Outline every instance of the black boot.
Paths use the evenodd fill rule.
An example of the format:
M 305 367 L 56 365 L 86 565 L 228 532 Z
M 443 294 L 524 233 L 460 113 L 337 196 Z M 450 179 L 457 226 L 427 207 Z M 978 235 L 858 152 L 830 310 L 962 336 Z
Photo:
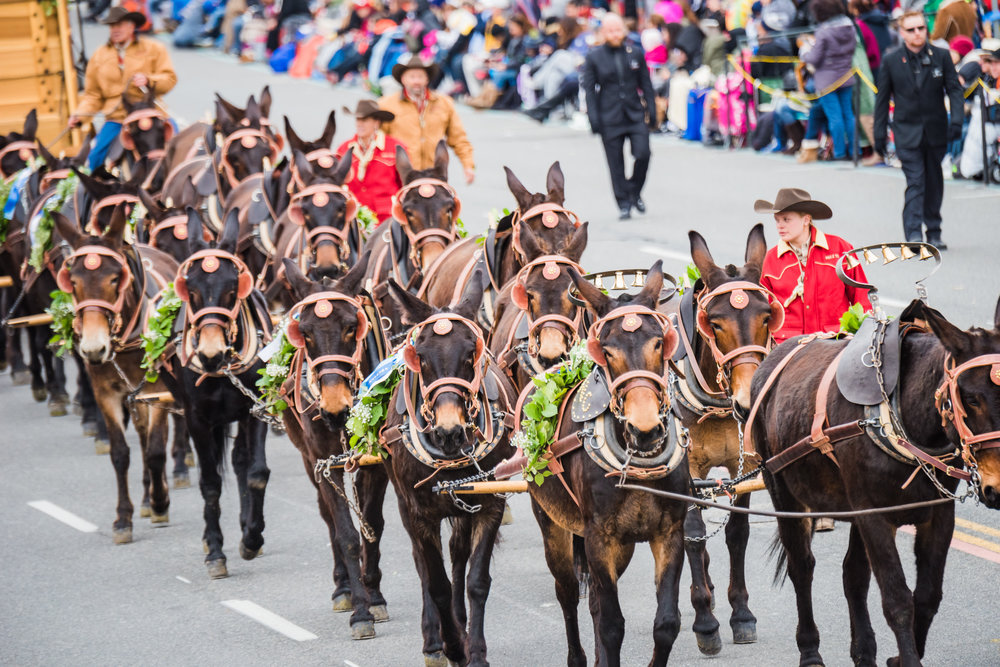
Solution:
M 801 123 L 797 121 L 784 125 L 788 139 L 791 141 L 791 146 L 786 148 L 783 152 L 787 154 L 794 155 L 800 150 L 805 131 Z

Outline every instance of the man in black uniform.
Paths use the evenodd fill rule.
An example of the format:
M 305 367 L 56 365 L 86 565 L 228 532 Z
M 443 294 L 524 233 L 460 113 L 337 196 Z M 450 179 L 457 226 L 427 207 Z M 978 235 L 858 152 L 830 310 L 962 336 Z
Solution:
M 586 95 L 587 111 L 592 132 L 602 136 L 614 192 L 622 220 L 630 218 L 632 206 L 642 213 L 646 208 L 641 196 L 650 158 L 649 128 L 655 121 L 655 98 L 643 51 L 639 46 L 625 42 L 626 32 L 622 19 L 615 14 L 606 14 L 602 20 L 600 31 L 604 43 L 591 49 L 587 55 L 583 67 L 582 82 Z M 633 173 L 629 179 L 625 177 L 624 141 L 628 138 L 634 160 Z
M 888 118 L 890 96 L 894 101 L 893 129 L 897 156 L 900 160 L 907 182 L 903 212 L 903 225 L 906 241 L 922 241 L 925 226 L 927 242 L 942 250 L 947 247 L 941 240 L 941 208 L 944 186 L 941 162 L 946 152 L 948 142 L 961 138 L 964 110 L 963 92 L 948 50 L 928 45 L 927 27 L 922 12 L 912 11 L 902 15 L 899 23 L 904 45 L 886 54 L 879 69 L 874 119 L 875 151 L 884 155 L 886 151 Z M 945 95 L 950 101 L 950 122 L 944 103 Z

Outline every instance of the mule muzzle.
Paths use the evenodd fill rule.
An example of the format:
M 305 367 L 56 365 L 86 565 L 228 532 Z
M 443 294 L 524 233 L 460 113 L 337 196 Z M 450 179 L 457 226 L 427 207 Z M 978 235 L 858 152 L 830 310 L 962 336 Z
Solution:
M 82 357 L 91 364 L 101 364 L 110 360 L 113 344 L 111 337 L 111 327 L 107 314 L 97 309 L 84 311 L 80 319 L 78 350 Z

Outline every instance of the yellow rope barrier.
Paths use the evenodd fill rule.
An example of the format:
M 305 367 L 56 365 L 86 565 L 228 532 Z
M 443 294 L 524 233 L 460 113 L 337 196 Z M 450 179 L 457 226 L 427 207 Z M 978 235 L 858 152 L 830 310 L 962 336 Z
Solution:
M 752 84 L 755 88 L 759 89 L 772 96 L 780 96 L 808 101 L 814 101 L 825 95 L 838 89 L 849 80 L 857 72 L 857 68 L 853 68 L 822 92 L 816 93 L 805 93 L 801 92 L 791 93 L 788 91 L 776 89 L 766 85 L 754 77 L 742 67 L 734 56 L 731 55 L 727 56 L 730 63 L 739 74 L 748 82 Z M 866 82 L 874 91 L 875 89 L 868 80 Z M 861 78 L 865 80 L 863 76 Z

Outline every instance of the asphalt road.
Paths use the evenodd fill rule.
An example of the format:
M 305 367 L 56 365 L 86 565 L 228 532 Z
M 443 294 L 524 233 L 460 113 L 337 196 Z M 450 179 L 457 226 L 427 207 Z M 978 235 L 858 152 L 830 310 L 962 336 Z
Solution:
M 327 533 L 297 452 L 285 438 L 270 436 L 264 554 L 252 563 L 238 559 L 237 489 L 228 473 L 222 501 L 230 578 L 211 582 L 206 574 L 201 555 L 202 505 L 197 488 L 172 491 L 169 526 L 157 528 L 137 517 L 134 544 L 113 547 L 110 537 L 116 491 L 108 457 L 96 455 L 74 417 L 51 418 L 26 390 L 0 375 L 0 451 L 3 457 L 0 497 L 0 663 L 18 665 L 167 664 L 273 664 L 420 665 L 420 589 L 406 537 L 390 496 L 383 548 L 384 589 L 392 620 L 377 626 L 378 638 L 361 643 L 350 640 L 347 615 L 330 611 L 331 559 Z M 466 223 L 473 231 L 485 228 L 488 210 L 512 205 L 500 166 L 509 165 L 531 189 L 541 189 L 548 164 L 560 159 L 567 181 L 567 205 L 592 222 L 590 242 L 583 264 L 591 270 L 649 265 L 661 256 L 669 272 L 683 271 L 689 228 L 703 232 L 719 263 L 741 262 L 755 198 L 770 199 L 779 187 L 800 186 L 831 205 L 837 216 L 822 227 L 861 245 L 900 238 L 903 179 L 897 170 L 820 165 L 798 166 L 787 158 L 713 150 L 657 136 L 646 197 L 650 213 L 623 224 L 617 221 L 600 143 L 591 135 L 561 126 L 542 126 L 513 114 L 462 112 L 480 165 L 474 186 L 459 185 Z M 563 624 L 526 495 L 510 499 L 516 522 L 501 529 L 502 542 L 494 554 L 486 627 L 491 662 L 496 665 L 557 665 L 565 663 Z M 1000 665 L 997 583 L 1000 579 L 1000 514 L 970 504 L 957 507 L 961 519 L 949 557 L 944 600 L 928 641 L 927 665 Z M 1000 189 L 950 182 L 945 199 L 945 237 L 951 247 L 940 270 L 927 283 L 931 303 L 960 325 L 991 325 L 1000 282 L 995 266 Z M 237 103 L 270 82 L 275 99 L 272 118 L 288 113 L 301 136 L 318 135 L 330 108 L 352 107 L 361 91 L 273 76 L 258 66 L 240 66 L 214 55 L 174 53 L 181 84 L 166 100 L 174 115 L 191 122 L 210 109 L 210 92 L 217 91 Z M 723 653 L 711 659 L 700 656 L 692 633 L 687 572 L 682 579 L 682 631 L 671 654 L 675 664 L 794 665 L 796 615 L 792 588 L 772 586 L 773 563 L 767 554 L 775 523 L 754 519 L 747 559 L 751 606 L 758 619 L 759 642 L 734 646 L 728 631 L 728 602 L 720 595 L 716 613 L 723 627 Z M 849 665 L 849 630 L 839 571 L 849 531 L 841 523 L 835 532 L 817 535 L 814 597 L 824 656 L 830 665 Z M 651 651 L 654 596 L 651 554 L 641 546 L 619 586 L 626 626 L 623 665 L 646 664 Z M 895 305 L 913 298 L 914 263 L 872 267 L 883 295 Z M 895 643 L 882 618 L 878 591 L 868 596 L 882 661 L 895 653 Z M 709 541 L 715 581 L 724 589 L 728 558 L 721 534 Z M 912 586 L 912 536 L 901 531 L 896 539 Z M 139 453 L 131 432 L 134 456 L 130 474 L 134 502 L 140 486 Z M 581 603 L 582 641 L 593 659 L 593 630 Z M 345 119 L 335 141 L 349 137 L 349 119 Z M 756 494 L 752 505 L 768 508 L 767 496 Z M 769 221 L 764 220 L 771 243 L 777 238 Z M 722 517 L 710 512 L 710 530 Z

